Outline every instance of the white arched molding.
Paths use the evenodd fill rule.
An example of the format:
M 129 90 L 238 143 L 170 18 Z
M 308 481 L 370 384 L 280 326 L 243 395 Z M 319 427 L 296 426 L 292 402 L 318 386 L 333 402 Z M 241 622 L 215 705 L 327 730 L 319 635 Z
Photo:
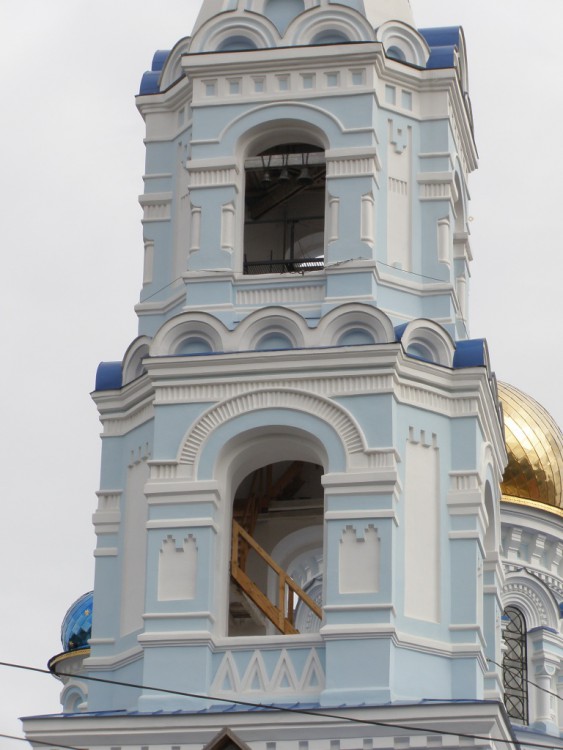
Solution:
M 220 351 L 225 351 L 225 338 L 228 332 L 224 325 L 215 317 L 206 313 L 190 312 L 175 317 L 166 322 L 155 335 L 150 347 L 150 356 L 154 357 L 161 356 L 167 356 L 176 354 L 179 347 L 187 338 L 201 339 L 209 344 L 210 349 L 215 352 Z
M 223 401 L 207 410 L 191 427 L 183 442 L 178 460 L 180 464 L 194 466 L 203 445 L 209 436 L 220 426 L 233 418 L 260 410 L 277 409 L 286 409 L 309 414 L 327 423 L 339 436 L 348 458 L 352 455 L 364 452 L 365 448 L 363 436 L 357 424 L 347 411 L 330 400 L 307 392 L 290 389 L 267 389 L 246 393 Z
M 223 13 L 211 19 L 201 27 L 197 31 L 192 39 L 189 51 L 191 53 L 220 51 L 220 47 L 231 38 L 242 37 L 246 39 L 259 49 L 277 47 L 280 41 L 279 33 L 273 23 L 263 16 L 242 15 L 238 13 Z
M 260 341 L 269 335 L 276 334 L 284 336 L 288 339 L 293 348 L 303 348 L 306 344 L 306 336 L 308 339 L 308 327 L 301 315 L 287 308 L 268 307 L 253 312 L 241 322 L 236 330 L 237 343 L 238 349 L 243 351 L 256 349 Z
M 271 552 L 272 557 L 282 569 L 286 570 L 288 574 L 302 589 L 306 590 L 313 580 L 317 580 L 321 586 L 324 575 L 323 554 L 323 525 L 321 523 L 315 526 L 309 526 L 291 533 L 280 541 Z M 277 574 L 270 568 L 268 572 L 267 588 L 268 594 L 273 602 L 276 598 L 279 584 Z M 322 606 L 322 600 L 316 603 Z
M 402 336 L 401 341 L 405 353 L 417 356 L 418 351 L 422 359 L 447 367 L 452 367 L 455 350 L 455 344 L 447 331 L 433 321 L 425 319 L 418 319 L 408 324 Z
M 358 329 L 372 335 L 375 344 L 386 343 L 391 343 L 395 341 L 395 334 L 393 326 L 389 318 L 380 310 L 372 306 L 359 303 L 350 303 L 334 309 L 325 315 L 320 321 L 316 329 L 317 346 L 335 346 L 347 332 Z
M 72 678 L 67 683 L 61 692 L 60 696 L 60 700 L 64 713 L 75 713 L 82 712 L 87 710 L 88 686 L 86 682 Z
M 160 87 L 161 91 L 165 90 L 183 76 L 182 61 L 182 55 L 186 54 L 189 50 L 191 39 L 190 37 L 184 37 L 178 41 L 171 51 L 168 56 L 161 74 Z
M 525 619 L 528 631 L 537 627 L 548 627 L 558 631 L 559 627 L 559 611 L 555 599 L 549 590 L 538 580 L 524 571 L 508 574 L 502 590 L 502 601 L 503 609 L 512 605 L 521 611 Z
M 270 111 L 274 106 L 277 110 L 278 105 L 269 105 L 257 107 L 246 113 L 240 118 L 233 120 L 221 135 L 221 141 L 225 138 L 232 125 L 236 140 L 235 147 L 237 153 L 243 154 L 244 158 L 255 156 L 270 148 L 293 142 L 310 144 L 323 149 L 328 148 L 328 139 L 323 129 L 306 121 L 283 117 L 272 117 Z M 258 118 L 259 121 L 246 127 L 244 122 L 249 114 L 254 116 L 248 119 Z M 304 118 L 308 117 L 309 113 L 307 109 L 303 113 Z
M 287 535 L 272 549 L 271 556 L 290 576 L 302 589 L 313 579 L 323 574 L 323 525 L 316 525 L 299 529 Z M 272 577 L 272 586 L 277 582 Z
M 404 62 L 423 68 L 425 68 L 430 56 L 430 50 L 424 38 L 411 27 L 406 24 L 396 21 L 390 21 L 383 24 L 377 29 L 376 36 L 376 40 L 382 43 L 386 53 L 389 49 L 394 48 L 398 49 L 402 54 L 404 58 Z
M 151 342 L 150 338 L 146 336 L 141 336 L 133 341 L 128 348 L 124 356 L 122 366 L 122 371 L 123 385 L 126 385 L 142 375 L 144 371 L 142 363 L 143 359 L 149 356 L 149 350 Z
M 283 46 L 308 46 L 313 44 L 315 37 L 324 34 L 335 33 L 343 36 L 350 42 L 375 41 L 374 31 L 364 16 L 350 8 L 337 9 L 333 4 L 329 9 L 316 7 L 297 17 L 289 26 L 283 38 Z

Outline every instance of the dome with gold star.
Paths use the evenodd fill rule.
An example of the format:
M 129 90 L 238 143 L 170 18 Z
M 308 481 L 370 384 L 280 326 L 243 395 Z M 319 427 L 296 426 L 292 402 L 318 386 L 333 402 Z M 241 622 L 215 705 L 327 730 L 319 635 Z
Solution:
M 508 461 L 501 487 L 504 501 L 538 507 L 563 516 L 563 433 L 547 411 L 534 399 L 512 386 L 505 383 L 498 383 L 498 389 L 504 412 L 505 433 Z
M 75 601 L 68 610 L 64 618 L 61 628 L 61 638 L 63 649 L 66 652 L 89 647 L 88 641 L 91 636 L 92 624 L 93 602 L 93 592 L 88 592 Z

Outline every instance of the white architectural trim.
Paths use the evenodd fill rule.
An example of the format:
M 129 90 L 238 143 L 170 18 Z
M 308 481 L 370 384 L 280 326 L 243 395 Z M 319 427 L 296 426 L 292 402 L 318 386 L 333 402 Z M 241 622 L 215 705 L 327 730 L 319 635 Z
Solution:
M 179 456 L 179 464 L 194 465 L 203 444 L 216 428 L 233 418 L 256 410 L 273 409 L 289 409 L 306 412 L 324 421 L 331 426 L 340 437 L 349 455 L 364 451 L 364 437 L 355 421 L 346 411 L 329 400 L 309 392 L 286 389 L 275 389 L 270 387 L 263 390 L 244 393 L 212 407 L 203 414 L 190 429 L 184 440 Z

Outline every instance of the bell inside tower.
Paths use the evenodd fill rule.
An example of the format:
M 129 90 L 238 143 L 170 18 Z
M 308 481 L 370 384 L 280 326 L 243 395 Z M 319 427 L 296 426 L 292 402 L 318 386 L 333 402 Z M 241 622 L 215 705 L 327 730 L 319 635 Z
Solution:
M 321 481 L 323 470 L 322 466 L 302 461 L 281 461 L 260 467 L 246 476 L 236 490 L 233 509 L 229 614 L 229 635 L 291 634 L 318 631 L 322 617 L 322 582 L 324 497 Z
M 244 274 L 252 274 L 306 272 L 324 269 L 324 243 L 326 168 L 324 151 L 318 146 L 308 143 L 291 142 L 269 148 L 245 160 L 245 179 Z

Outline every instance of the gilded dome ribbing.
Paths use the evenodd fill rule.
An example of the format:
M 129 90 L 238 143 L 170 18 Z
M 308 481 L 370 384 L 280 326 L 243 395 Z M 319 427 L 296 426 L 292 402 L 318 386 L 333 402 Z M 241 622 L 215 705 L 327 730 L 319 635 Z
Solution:
M 505 383 L 498 383 L 499 396 L 504 410 L 505 433 L 508 461 L 501 487 L 504 500 L 537 507 L 540 503 L 547 510 L 563 515 L 563 433 L 547 411 L 534 399 L 512 386 Z

